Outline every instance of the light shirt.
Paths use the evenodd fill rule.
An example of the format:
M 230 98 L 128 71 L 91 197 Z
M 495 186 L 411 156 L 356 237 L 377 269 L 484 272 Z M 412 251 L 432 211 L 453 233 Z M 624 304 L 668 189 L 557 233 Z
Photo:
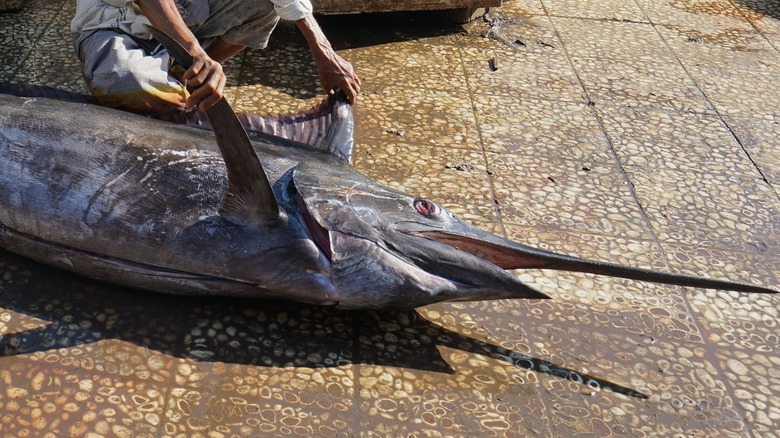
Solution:
M 133 0 L 78 0 L 74 17 L 71 23 L 71 31 L 75 33 L 99 29 L 115 29 L 133 36 L 149 40 L 151 36 L 145 29 L 143 24 L 150 24 Z M 190 28 L 202 25 L 209 18 L 209 0 L 176 0 L 176 5 L 185 23 Z M 254 1 L 269 1 L 273 3 L 275 11 L 281 19 L 293 21 L 299 20 L 312 13 L 312 6 L 310 0 L 250 0 Z

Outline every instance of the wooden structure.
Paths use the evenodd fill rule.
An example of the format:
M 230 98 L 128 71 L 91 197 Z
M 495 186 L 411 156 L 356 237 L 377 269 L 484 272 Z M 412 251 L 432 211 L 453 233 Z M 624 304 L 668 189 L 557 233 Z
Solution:
M 23 4 L 23 0 L 0 0 L 0 12 L 8 12 L 15 11 L 21 8 Z
M 386 12 L 432 10 L 457 10 L 456 15 L 465 18 L 472 18 L 484 12 L 484 8 L 501 6 L 502 0 L 312 0 L 315 12 L 326 14 L 341 14 L 375 12 Z

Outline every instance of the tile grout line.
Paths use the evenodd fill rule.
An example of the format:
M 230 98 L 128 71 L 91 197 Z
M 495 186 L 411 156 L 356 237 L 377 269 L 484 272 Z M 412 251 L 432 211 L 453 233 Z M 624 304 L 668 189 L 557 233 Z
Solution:
M 496 193 L 495 184 L 485 147 L 484 138 L 477 114 L 477 109 L 475 97 L 470 84 L 469 78 L 464 59 L 462 47 L 458 46 L 458 51 L 461 68 L 466 84 L 469 101 L 471 105 L 477 136 L 478 145 L 486 168 L 486 172 L 493 200 L 493 208 L 497 215 L 497 221 L 504 238 L 508 236 L 497 191 Z M 544 425 L 548 433 L 554 434 L 555 431 L 552 422 L 554 415 L 553 403 L 548 395 L 540 393 L 538 397 L 542 398 L 543 408 L 547 420 Z M 527 334 L 529 345 L 533 345 L 537 335 L 529 330 Z M 521 303 L 517 304 L 519 311 L 528 312 L 528 306 Z
M 51 27 L 56 18 L 52 18 L 43 28 L 37 35 L 37 38 L 30 44 L 29 49 L 24 57 L 18 65 L 12 72 L 9 77 L 11 81 L 15 81 L 20 72 L 25 68 L 27 62 L 32 55 L 39 42 L 44 38 L 46 33 Z M 58 8 L 56 10 L 61 13 L 65 7 L 66 1 L 62 1 Z
M 507 237 L 506 226 L 505 228 L 501 207 L 498 201 L 499 199 L 497 194 L 489 160 L 488 160 L 484 143 L 484 139 L 479 121 L 475 97 L 471 87 L 467 70 L 465 64 L 463 54 L 463 49 L 458 44 L 457 49 L 460 66 L 460 70 L 464 78 L 466 84 L 466 88 L 477 137 L 477 143 L 479 148 L 479 152 L 482 157 L 483 163 L 486 168 L 486 173 L 492 197 L 493 209 L 496 212 L 498 225 L 504 237 Z
M 649 216 L 639 200 L 634 187 L 624 166 L 606 130 L 601 117 L 599 113 L 591 105 L 591 110 L 597 120 L 598 124 L 603 136 L 609 147 L 611 153 L 616 160 L 630 191 L 632 197 L 639 208 L 644 221 L 648 227 L 655 243 L 659 246 L 662 255 L 667 267 L 670 267 L 669 256 L 663 247 L 653 227 Z M 684 289 L 678 286 L 676 289 L 678 294 L 680 294 L 694 325 L 702 336 L 701 344 L 705 346 L 709 345 L 705 335 L 706 331 L 704 330 L 695 314 L 686 294 Z M 562 45 L 568 60 L 583 90 L 583 96 L 586 100 L 586 102 L 590 102 L 590 98 L 579 74 L 565 45 Z M 718 372 L 717 375 L 726 386 L 731 390 L 729 394 L 733 400 L 736 400 L 733 389 L 727 385 L 723 370 L 717 364 L 717 358 L 712 357 L 712 352 L 706 357 L 716 368 Z M 738 405 L 733 407 L 739 410 L 739 414 L 743 423 L 743 430 L 746 430 L 745 415 L 744 409 Z M 554 20 L 550 19 L 553 25 L 553 29 L 562 41 L 558 32 L 554 24 Z M 652 22 L 640 24 L 648 24 L 657 30 Z M 645 11 L 640 7 L 645 17 L 649 19 Z
M 551 26 L 555 36 L 561 45 L 562 50 L 580 85 L 580 89 L 585 92 L 581 79 L 574 68 L 569 55 L 560 34 L 555 27 L 547 5 L 545 5 L 543 0 L 539 0 L 543 10 L 544 16 Z M 543 399 L 544 410 L 549 420 L 547 426 L 549 432 L 555 435 L 557 430 L 554 420 L 556 417 L 556 407 L 549 390 L 544 393 L 539 394 L 539 397 Z M 529 346 L 534 345 L 537 338 L 542 338 L 541 334 L 529 330 L 528 335 Z M 543 384 L 540 378 L 538 383 Z
M 586 105 L 590 107 L 590 111 L 596 120 L 603 139 L 608 147 L 611 155 L 615 160 L 621 172 L 623 179 L 629 190 L 634 201 L 638 207 L 644 222 L 653 237 L 652 241 L 660 246 L 660 240 L 653 229 L 651 220 L 645 209 L 640 202 L 628 173 L 625 169 L 624 165 L 615 149 L 614 145 L 606 129 L 601 116 L 594 106 L 583 81 L 558 31 L 555 27 L 554 20 L 550 19 L 553 29 L 561 42 L 562 47 L 570 66 L 576 77 L 582 91 L 582 96 Z M 666 261 L 667 267 L 669 267 L 668 257 L 664 254 Z
M 683 292 L 682 297 L 688 310 L 693 318 L 693 322 L 702 335 L 702 343 L 707 347 L 703 359 L 709 360 L 717 372 L 717 376 L 725 387 L 732 403 L 732 407 L 741 421 L 743 430 L 751 437 L 756 436 L 753 432 L 753 424 L 747 421 L 747 411 L 738 401 L 736 394 L 736 389 L 733 384 L 728 378 L 712 348 L 722 348 L 722 346 L 710 344 L 706 335 L 710 333 L 701 323 L 700 319 L 693 311 L 694 307 L 687 294 Z M 767 179 L 732 128 L 725 120 L 711 100 L 691 74 L 677 54 L 658 30 L 658 25 L 651 20 L 650 24 L 685 73 L 699 91 L 722 124 L 727 130 L 733 139 L 746 155 L 767 185 L 772 189 L 777 197 L 777 192 Z M 642 6 L 636 3 L 647 17 L 647 14 Z M 662 250 L 666 258 L 666 252 Z
M 710 104 L 716 113 L 731 134 L 733 138 L 739 145 L 760 175 L 764 181 L 775 193 L 779 200 L 780 198 L 780 193 L 769 180 L 753 158 L 744 146 L 742 142 L 717 109 L 711 102 Z M 771 40 L 766 37 L 749 17 L 739 11 L 740 15 L 761 38 L 771 47 L 780 54 L 780 48 L 775 46 Z M 737 6 L 734 2 L 734 0 L 728 0 L 732 7 L 737 8 Z M 694 79 L 694 82 L 699 90 L 704 94 L 703 90 L 699 86 Z M 687 68 L 686 70 L 683 64 L 683 69 L 688 73 Z M 682 63 L 678 58 L 678 62 L 682 65 Z
M 774 192 L 777 199 L 780 200 L 780 192 L 770 183 L 765 174 L 758 165 L 757 161 L 753 157 L 747 149 L 742 141 L 733 129 L 725 119 L 722 114 L 714 104 L 705 91 L 693 77 L 682 61 L 660 32 L 658 30 L 658 26 L 665 27 L 667 26 L 662 24 L 657 25 L 651 21 L 650 24 L 667 48 L 672 54 L 674 58 L 697 89 L 705 99 L 710 108 L 729 133 L 732 138 L 744 153 L 764 182 Z M 752 25 L 748 20 L 743 18 L 747 22 Z
M 749 23 L 751 27 L 776 51 L 780 53 L 780 47 L 776 47 L 774 43 L 765 36 L 750 18 L 740 11 L 739 13 L 745 21 Z M 737 4 L 732 0 L 727 0 L 734 8 L 739 10 Z

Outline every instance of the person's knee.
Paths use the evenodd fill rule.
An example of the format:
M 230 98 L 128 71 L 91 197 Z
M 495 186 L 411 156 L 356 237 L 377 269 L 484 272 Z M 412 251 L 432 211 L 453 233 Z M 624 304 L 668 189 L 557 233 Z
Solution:
M 127 73 L 115 76 L 109 75 L 94 81 L 92 85 L 93 93 L 103 105 L 132 111 L 139 111 L 147 113 L 155 113 L 159 114 L 178 111 L 183 109 L 188 95 L 184 87 L 173 81 L 169 82 L 155 83 L 133 74 Z M 109 78 L 116 78 L 116 82 L 111 83 Z
M 103 105 L 135 111 L 154 112 L 163 112 L 174 111 L 182 108 L 187 97 L 186 89 L 168 74 L 168 56 L 163 54 L 149 55 L 125 35 L 116 35 L 102 40 L 83 49 L 91 51 L 84 56 L 84 74 L 93 93 Z

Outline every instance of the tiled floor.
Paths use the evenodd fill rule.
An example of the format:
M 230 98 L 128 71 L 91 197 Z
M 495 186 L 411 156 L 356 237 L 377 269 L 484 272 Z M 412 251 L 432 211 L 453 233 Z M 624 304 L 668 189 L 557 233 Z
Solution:
M 229 299 L 186 299 L 135 292 L 67 275 L 0 251 L 0 436 L 611 436 L 780 437 L 780 298 L 670 287 L 616 279 L 545 271 L 519 271 L 520 278 L 555 298 L 547 301 L 502 301 L 437 305 L 406 312 L 342 312 L 297 304 Z M 780 279 L 780 4 L 775 0 L 535 0 L 511 0 L 488 17 L 461 27 L 428 13 L 320 18 L 339 53 L 352 62 L 365 83 L 357 107 L 355 168 L 392 187 L 438 200 L 461 216 L 497 234 L 543 248 L 637 266 L 756 282 L 777 288 Z M 44 84 L 78 92 L 85 91 L 68 39 L 74 0 L 31 0 L 22 12 L 0 15 L 0 80 Z M 293 26 L 281 26 L 267 51 L 251 51 L 228 63 L 229 97 L 239 111 L 283 113 L 306 109 L 322 98 L 312 60 Z

